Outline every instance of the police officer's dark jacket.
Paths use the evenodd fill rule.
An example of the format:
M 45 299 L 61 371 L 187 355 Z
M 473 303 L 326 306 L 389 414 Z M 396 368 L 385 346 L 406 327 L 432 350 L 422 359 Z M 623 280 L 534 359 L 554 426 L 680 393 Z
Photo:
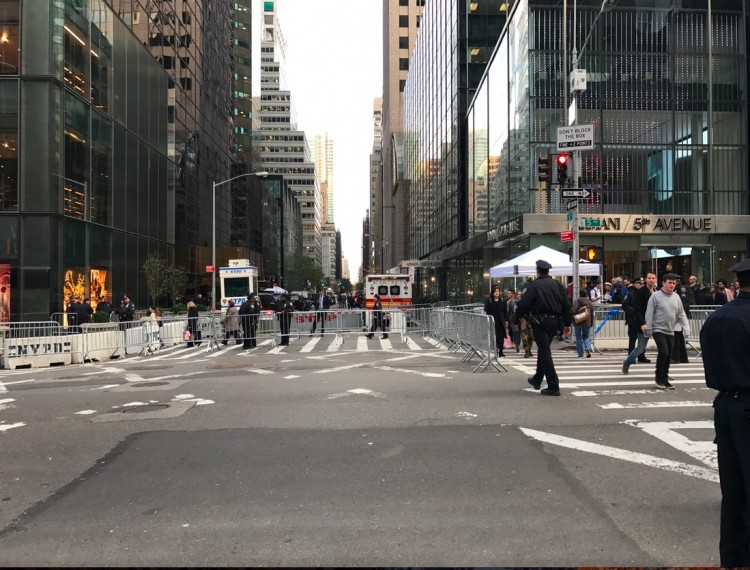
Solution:
M 548 275 L 541 275 L 528 286 L 522 297 L 516 304 L 516 317 L 528 315 L 533 316 L 552 316 L 560 318 L 565 326 L 570 326 L 572 322 L 572 313 L 571 306 L 568 300 L 565 287 Z
M 750 292 L 740 291 L 734 301 L 718 308 L 708 317 L 700 332 L 700 345 L 702 352 L 707 386 L 715 390 L 731 392 L 746 392 L 750 395 Z

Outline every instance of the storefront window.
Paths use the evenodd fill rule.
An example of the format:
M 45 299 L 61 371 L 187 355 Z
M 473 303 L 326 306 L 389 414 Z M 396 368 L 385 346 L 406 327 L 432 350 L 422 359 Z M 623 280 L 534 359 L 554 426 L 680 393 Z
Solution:
M 0 2 L 0 75 L 17 75 L 19 72 L 19 58 L 20 38 L 19 33 L 20 29 L 19 22 L 19 1 L 15 0 Z
M 17 151 L 18 133 L 18 84 L 16 80 L 8 80 L 0 82 L 0 211 L 16 211 L 18 207 L 18 189 L 17 185 L 18 173 L 18 155 Z

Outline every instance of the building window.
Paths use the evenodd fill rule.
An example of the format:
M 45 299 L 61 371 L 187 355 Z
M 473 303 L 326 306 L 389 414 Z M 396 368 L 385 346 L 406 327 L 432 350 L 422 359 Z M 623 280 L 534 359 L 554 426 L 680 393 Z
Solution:
M 409 45 L 409 42 L 408 37 L 399 37 L 399 48 L 402 49 L 408 49 Z
M 399 81 L 399 91 L 402 92 L 403 92 L 405 88 L 406 80 L 403 79 Z
M 418 15 L 416 19 L 416 27 L 419 28 L 421 23 L 422 16 L 420 15 Z
M 409 68 L 409 59 L 407 58 L 399 58 L 399 69 L 402 70 L 408 70 Z
M 399 5 L 402 6 L 408 6 L 408 0 L 399 0 Z
M 408 28 L 409 24 L 409 19 L 408 15 L 400 15 L 399 18 L 399 27 L 406 28 Z

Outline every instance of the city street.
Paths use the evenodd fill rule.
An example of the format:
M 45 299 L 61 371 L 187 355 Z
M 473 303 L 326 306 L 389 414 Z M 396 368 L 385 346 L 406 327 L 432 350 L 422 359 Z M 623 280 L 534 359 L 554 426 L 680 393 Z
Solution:
M 691 351 L 689 364 L 673 365 L 675 391 L 654 390 L 653 364 L 635 364 L 626 377 L 620 371 L 624 353 L 608 352 L 581 360 L 557 343 L 553 348 L 563 396 L 542 397 L 525 382 L 536 362 L 508 349 L 502 363 L 509 370 L 472 373 L 477 358 L 468 363 L 436 341 L 411 334 L 406 344 L 394 333 L 388 339 L 301 337 L 286 347 L 272 347 L 269 340 L 249 353 L 236 346 L 208 353 L 206 347 L 166 349 L 154 355 L 62 368 L 3 371 L 0 383 L 0 565 L 57 565 L 440 566 L 705 566 L 718 565 L 720 495 L 712 423 L 712 392 L 705 387 L 701 360 Z

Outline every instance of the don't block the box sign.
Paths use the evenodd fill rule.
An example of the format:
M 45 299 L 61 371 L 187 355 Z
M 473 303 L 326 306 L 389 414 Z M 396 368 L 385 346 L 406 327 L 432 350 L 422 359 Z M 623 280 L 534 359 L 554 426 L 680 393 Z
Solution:
M 57 336 L 6 338 L 3 344 L 3 368 L 8 369 L 14 369 L 20 366 L 28 366 L 37 367 L 71 363 L 72 355 L 72 346 L 69 338 Z

